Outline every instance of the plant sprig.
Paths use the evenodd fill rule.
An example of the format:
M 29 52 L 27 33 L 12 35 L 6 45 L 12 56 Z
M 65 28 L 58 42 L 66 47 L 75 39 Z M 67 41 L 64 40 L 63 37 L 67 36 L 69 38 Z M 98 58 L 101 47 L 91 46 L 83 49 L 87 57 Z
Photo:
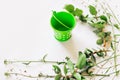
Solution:
M 99 37 L 97 41 L 95 42 L 99 45 L 104 45 L 102 46 L 106 47 L 106 43 L 110 43 L 111 41 L 111 32 L 109 31 L 105 31 L 105 28 L 108 23 L 108 19 L 107 16 L 103 15 L 104 14 L 99 15 L 96 13 L 98 13 L 96 8 L 94 6 L 90 5 L 88 6 L 89 10 L 90 13 L 92 17 L 89 17 L 89 15 L 84 16 L 86 15 L 83 14 L 83 10 L 82 10 L 78 8 L 74 9 L 76 8 L 72 5 L 73 4 L 69 4 L 65 6 L 65 9 L 69 12 L 73 14 L 73 15 L 78 17 L 81 22 L 84 22 L 90 24 L 90 27 L 91 25 L 94 29 L 94 31 L 92 32 L 97 33 L 95 34 Z M 71 8 L 71 7 L 74 7 L 75 8 L 72 8 L 72 11 Z
M 43 75 L 43 74 L 40 76 L 34 76 L 17 73 L 11 72 L 6 72 L 5 75 L 8 76 L 13 75 L 13 74 L 22 76 L 32 78 L 44 77 L 49 78 L 53 78 L 54 76 L 55 80 L 66 79 L 74 79 L 81 80 L 85 80 L 85 77 L 83 76 L 108 76 L 110 75 L 100 74 L 95 74 L 91 73 L 94 71 L 89 70 L 93 67 L 96 66 L 96 59 L 95 55 L 99 56 L 100 57 L 104 57 L 106 52 L 108 51 L 106 50 L 107 51 L 100 49 L 102 50 L 93 50 L 87 49 L 83 52 L 80 51 L 78 54 L 78 59 L 76 63 L 74 63 L 70 60 L 71 59 L 67 57 L 66 56 L 65 61 L 61 62 L 55 61 L 50 61 L 46 60 L 46 54 L 41 60 L 35 61 L 16 61 L 4 60 L 4 64 L 6 65 L 16 63 L 23 63 L 23 64 L 28 66 L 29 64 L 30 66 L 30 63 L 40 62 L 43 63 L 49 63 L 53 64 L 53 69 L 56 75 Z M 87 75 L 82 75 L 83 72 L 87 72 Z M 62 68 L 58 66 L 63 65 L 64 65 L 63 69 L 60 69 Z M 64 72 L 64 74 L 61 73 Z

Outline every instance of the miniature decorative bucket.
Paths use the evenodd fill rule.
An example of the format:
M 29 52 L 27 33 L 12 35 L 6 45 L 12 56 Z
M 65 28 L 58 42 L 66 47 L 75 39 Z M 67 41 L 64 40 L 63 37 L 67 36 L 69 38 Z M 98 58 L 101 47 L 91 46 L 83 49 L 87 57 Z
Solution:
M 75 26 L 76 22 L 76 21 L 73 15 L 70 13 L 64 11 L 58 12 L 53 11 L 53 14 L 50 21 L 52 27 L 54 31 L 54 35 L 57 40 L 60 41 L 66 41 L 71 38 L 71 32 Z

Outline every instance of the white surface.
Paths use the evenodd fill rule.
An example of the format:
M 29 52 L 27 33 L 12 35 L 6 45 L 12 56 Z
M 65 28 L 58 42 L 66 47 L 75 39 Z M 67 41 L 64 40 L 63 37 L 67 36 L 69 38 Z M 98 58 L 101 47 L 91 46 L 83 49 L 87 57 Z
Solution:
M 78 22 L 75 28 L 72 32 L 72 37 L 69 41 L 65 42 L 59 42 L 55 39 L 53 35 L 53 31 L 51 28 L 49 21 L 52 14 L 51 10 L 55 10 L 58 11 L 63 10 L 63 6 L 70 3 L 76 5 L 74 6 L 82 8 L 82 5 L 79 3 L 82 3 L 82 1 L 76 0 L 1 0 L 0 3 L 0 75 L 2 75 L 0 78 L 0 80 L 6 80 L 4 77 L 3 73 L 7 70 L 7 67 L 4 66 L 3 61 L 4 59 L 21 60 L 36 60 L 41 59 L 43 55 L 48 54 L 47 59 L 50 60 L 57 60 L 55 61 L 61 60 L 62 62 L 66 56 L 71 57 L 72 61 L 76 61 L 78 51 L 82 50 L 82 51 L 86 48 L 94 48 L 98 47 L 96 44 L 96 40 L 97 38 L 95 34 L 91 31 L 91 28 L 84 24 L 83 25 L 79 25 L 82 23 Z M 43 70 L 43 66 L 40 66 L 40 68 L 44 71 L 42 72 L 48 73 L 51 68 L 51 67 L 47 69 L 47 68 Z M 116 5 L 114 5 L 119 3 L 118 2 L 113 0 L 114 4 L 113 5 L 114 8 Z M 118 5 L 119 9 L 115 9 L 118 14 L 120 13 L 116 10 L 119 10 L 120 8 Z M 32 67 L 30 68 L 35 69 L 36 66 L 34 64 L 34 68 Z M 14 79 L 10 79 L 8 80 L 12 80 Z M 29 79 L 24 79 L 27 80 Z

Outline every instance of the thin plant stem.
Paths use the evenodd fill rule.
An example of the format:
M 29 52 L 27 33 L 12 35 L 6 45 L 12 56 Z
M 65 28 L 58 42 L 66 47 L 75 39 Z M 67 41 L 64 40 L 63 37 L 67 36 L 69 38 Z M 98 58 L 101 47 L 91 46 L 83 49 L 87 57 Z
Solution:
M 109 73 L 108 75 L 111 75 L 117 72 L 120 72 L 120 70 L 117 70 L 117 71 Z
M 118 23 L 120 26 L 120 23 L 118 19 L 115 14 L 111 8 L 109 4 L 107 4 L 107 6 L 111 12 L 113 17 L 114 17 L 114 18 Z
M 34 63 L 32 62 L 37 63 L 52 63 L 50 64 L 57 63 L 66 63 L 63 61 L 64 62 L 54 61 L 40 60 L 36 61 L 38 60 L 35 61 L 31 60 L 24 60 L 26 61 L 21 60 L 20 62 L 20 60 L 16 61 L 6 60 L 4 62 L 5 64 L 9 63 L 7 64 L 12 63 Z
M 113 57 L 115 56 L 108 58 L 97 63 L 95 64 L 97 65 L 104 62 L 105 61 L 115 58 Z M 116 57 L 120 56 L 120 55 L 116 55 Z
M 85 74 L 87 75 L 84 74 L 83 76 L 102 76 L 109 77 L 111 75 L 107 74 L 90 74 L 92 75 Z
M 39 75 L 38 73 L 38 76 L 33 76 L 20 73 L 8 72 L 4 73 L 7 74 L 12 75 L 16 75 L 30 78 L 43 78 L 41 77 L 48 78 L 54 78 L 56 76 L 54 75 L 47 75 L 41 74 Z M 105 76 L 109 77 L 111 75 L 107 74 L 93 74 L 91 75 L 87 74 L 83 74 L 83 76 Z M 60 75 L 63 77 L 66 77 L 62 75 Z M 68 75 L 66 76 L 70 76 L 72 75 Z
M 54 78 L 56 76 L 52 75 L 45 75 L 41 74 L 37 76 L 33 76 L 20 73 L 19 73 L 8 72 L 4 74 L 15 75 L 17 75 L 25 77 L 34 78 L 39 78 L 43 77 L 48 78 Z
M 105 74 L 112 68 L 110 67 L 108 68 L 107 69 L 104 74 Z M 101 80 L 106 77 L 104 75 L 103 77 L 98 80 Z

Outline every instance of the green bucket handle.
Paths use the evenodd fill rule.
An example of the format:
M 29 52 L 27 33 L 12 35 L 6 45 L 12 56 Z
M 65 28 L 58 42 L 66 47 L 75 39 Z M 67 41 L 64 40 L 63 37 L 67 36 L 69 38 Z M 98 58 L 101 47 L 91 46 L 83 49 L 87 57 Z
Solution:
M 59 20 L 55 15 L 56 13 L 56 11 L 51 11 L 53 12 L 53 16 L 55 19 L 57 21 L 66 28 L 70 30 L 72 29 L 70 28 Z

